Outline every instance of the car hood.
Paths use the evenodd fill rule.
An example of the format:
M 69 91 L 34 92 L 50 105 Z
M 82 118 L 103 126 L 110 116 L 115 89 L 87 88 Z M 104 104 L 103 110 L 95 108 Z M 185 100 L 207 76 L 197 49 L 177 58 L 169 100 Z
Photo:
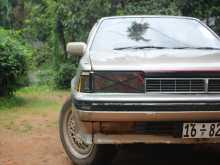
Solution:
M 92 68 L 94 70 L 122 70 L 155 71 L 179 71 L 177 70 L 184 71 L 207 71 L 216 70 L 220 71 L 220 50 L 208 50 L 186 49 L 150 49 L 146 50 L 125 50 L 106 52 L 90 52 L 90 56 Z

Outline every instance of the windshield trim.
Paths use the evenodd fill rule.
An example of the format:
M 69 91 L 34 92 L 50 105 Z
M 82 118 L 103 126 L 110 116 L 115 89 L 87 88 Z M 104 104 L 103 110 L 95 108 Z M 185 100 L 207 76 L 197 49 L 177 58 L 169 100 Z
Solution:
M 99 20 L 102 21 L 112 19 L 117 19 L 132 18 L 165 18 L 180 19 L 186 19 L 200 21 L 199 19 L 192 17 L 182 16 L 178 16 L 162 15 L 129 15 L 125 16 L 116 16 L 104 17 Z

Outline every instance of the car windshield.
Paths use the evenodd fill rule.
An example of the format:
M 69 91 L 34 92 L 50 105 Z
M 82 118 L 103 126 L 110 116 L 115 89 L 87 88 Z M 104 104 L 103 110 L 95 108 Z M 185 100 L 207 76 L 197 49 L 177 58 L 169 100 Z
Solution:
M 189 48 L 206 49 L 220 49 L 220 40 L 206 27 L 198 21 L 194 19 L 179 18 L 169 17 L 136 17 L 138 18 L 130 17 L 126 17 L 122 18 L 117 18 L 107 19 L 102 22 L 96 34 L 91 47 L 91 51 L 106 51 L 132 49 L 136 50 L 139 49 L 185 49 Z

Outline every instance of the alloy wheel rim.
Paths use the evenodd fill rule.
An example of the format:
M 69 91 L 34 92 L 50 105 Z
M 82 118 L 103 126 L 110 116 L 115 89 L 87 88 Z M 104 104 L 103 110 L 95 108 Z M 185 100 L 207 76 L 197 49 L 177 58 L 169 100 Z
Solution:
M 71 153 L 76 157 L 80 159 L 86 158 L 87 157 L 91 154 L 93 146 L 93 144 L 87 144 L 82 138 L 79 132 L 79 128 L 78 127 L 75 118 L 74 113 L 71 108 L 66 118 L 66 131 L 65 131 L 67 143 L 69 144 Z

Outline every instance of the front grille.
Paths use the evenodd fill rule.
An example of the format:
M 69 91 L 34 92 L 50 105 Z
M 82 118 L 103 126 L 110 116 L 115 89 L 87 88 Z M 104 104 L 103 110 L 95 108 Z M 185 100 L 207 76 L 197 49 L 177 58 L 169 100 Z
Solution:
M 208 88 L 208 92 L 220 92 L 220 79 L 210 79 L 208 85 L 209 83 Z
M 145 81 L 145 88 L 147 93 L 151 93 L 149 92 L 156 93 L 220 93 L 220 79 L 199 78 L 194 78 L 196 79 L 190 78 L 146 78 Z
M 146 79 L 146 92 L 177 92 L 190 93 L 194 92 L 196 93 L 205 92 L 206 88 L 205 87 L 205 80 L 203 79 L 175 79 L 171 78 L 161 79 L 153 78 L 151 79 Z

